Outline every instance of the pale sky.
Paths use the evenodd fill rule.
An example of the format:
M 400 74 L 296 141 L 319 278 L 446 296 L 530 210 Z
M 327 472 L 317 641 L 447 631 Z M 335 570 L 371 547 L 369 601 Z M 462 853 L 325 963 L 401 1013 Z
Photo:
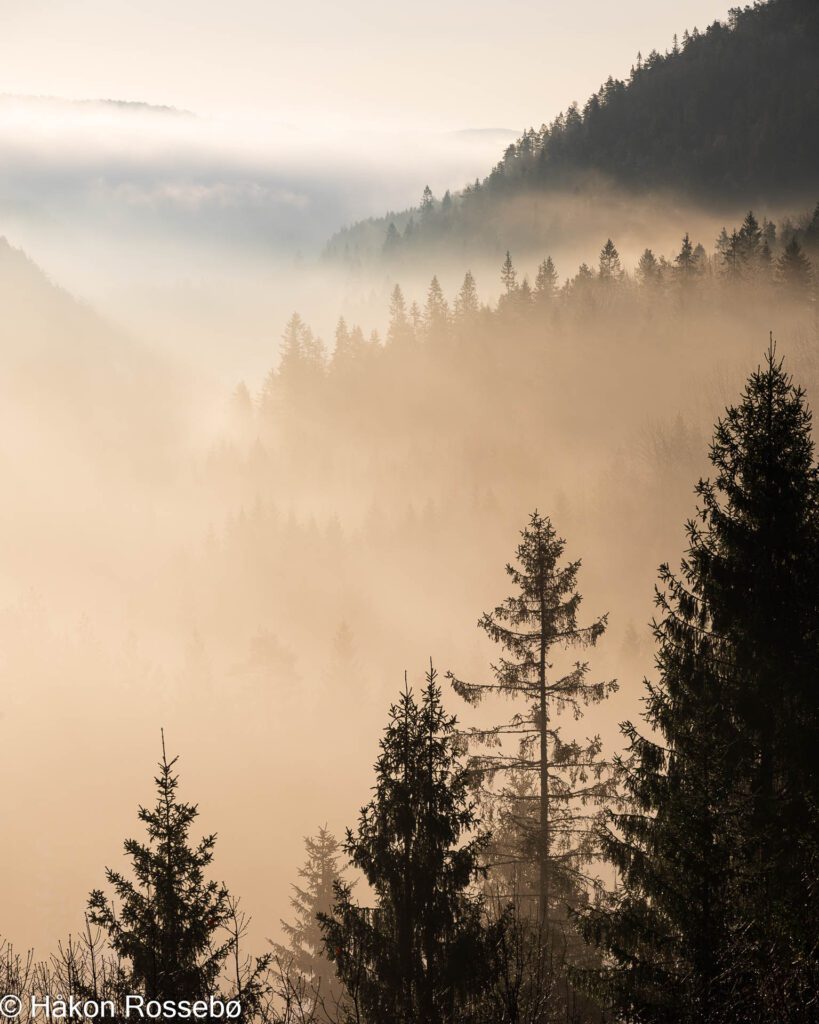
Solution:
M 609 74 L 625 75 L 637 51 L 669 47 L 673 33 L 724 17 L 737 0 L 463 0 L 398 3 L 381 0 L 305 0 L 288 4 L 263 0 L 0 0 L 0 92 L 78 98 L 117 98 L 175 105 L 218 116 L 261 113 L 299 125 L 313 119 L 340 127 L 351 123 L 382 127 L 401 125 L 428 128 L 521 127 L 548 119 L 574 99 L 581 101 Z

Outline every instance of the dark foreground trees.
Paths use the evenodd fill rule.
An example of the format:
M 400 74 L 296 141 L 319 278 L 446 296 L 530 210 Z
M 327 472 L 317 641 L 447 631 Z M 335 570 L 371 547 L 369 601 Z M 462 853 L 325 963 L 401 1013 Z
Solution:
M 176 757 L 168 761 L 163 736 L 162 757 L 155 781 L 157 797 L 154 809 L 139 808 L 139 818 L 146 825 L 147 841 L 127 839 L 123 847 L 131 862 L 133 878 L 108 868 L 105 875 L 115 894 L 113 901 L 101 890 L 93 890 L 88 901 L 88 919 L 104 931 L 120 965 L 119 994 L 142 994 L 146 1000 L 199 1000 L 219 996 L 223 971 L 234 965 L 236 975 L 232 994 L 241 997 L 244 1020 L 252 1016 L 261 992 L 261 979 L 271 958 L 263 957 L 249 965 L 240 962 L 238 946 L 245 924 L 225 885 L 205 877 L 214 855 L 215 835 L 205 836 L 197 845 L 191 845 L 189 833 L 198 813 L 198 806 L 177 799 Z
M 605 949 L 610 963 L 598 980 L 622 1020 L 648 1022 L 805 1022 L 817 1019 L 818 843 L 817 839 L 819 711 L 816 669 L 819 651 L 819 493 L 809 414 L 803 393 L 786 374 L 772 347 L 762 368 L 751 376 L 742 399 L 717 425 L 710 454 L 716 477 L 697 486 L 701 506 L 688 527 L 689 549 L 678 576 L 663 566 L 655 629 L 659 683 L 647 685 L 646 734 L 627 722 L 628 753 L 621 764 L 627 803 L 611 816 L 603 838 L 607 853 L 620 872 L 622 887 L 605 906 L 585 916 L 585 933 Z
M 374 1024 L 436 1024 L 470 1020 L 491 980 L 493 929 L 484 927 L 482 899 L 471 888 L 481 870 L 479 858 L 489 838 L 478 827 L 474 805 L 469 798 L 469 773 L 458 763 L 455 720 L 444 712 L 434 670 L 430 669 L 419 701 L 407 687 L 391 710 L 375 769 L 374 799 L 362 809 L 356 833 L 348 830 L 345 848 L 353 865 L 362 871 L 375 896 L 375 907 L 363 907 L 354 901 L 349 885 L 339 881 L 332 915 L 320 915 L 327 951 L 345 987 L 351 1004 L 350 1018 Z

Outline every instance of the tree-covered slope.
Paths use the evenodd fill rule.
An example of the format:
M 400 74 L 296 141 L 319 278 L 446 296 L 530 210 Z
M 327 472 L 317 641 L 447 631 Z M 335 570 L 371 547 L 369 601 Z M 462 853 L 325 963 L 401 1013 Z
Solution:
M 812 197 L 819 188 L 819 9 L 815 0 L 768 0 L 731 12 L 726 22 L 715 22 L 705 31 L 686 31 L 666 54 L 639 55 L 626 82 L 610 78 L 581 108 L 575 102 L 548 125 L 526 131 L 486 178 L 439 202 L 427 195 L 418 209 L 374 220 L 339 233 L 328 243 L 328 256 L 364 256 L 379 246 L 395 252 L 448 236 L 479 242 L 487 237 L 486 222 L 498 220 L 498 207 L 511 198 L 566 189 L 592 191 L 605 181 L 630 191 L 666 189 L 689 198 L 757 205 Z

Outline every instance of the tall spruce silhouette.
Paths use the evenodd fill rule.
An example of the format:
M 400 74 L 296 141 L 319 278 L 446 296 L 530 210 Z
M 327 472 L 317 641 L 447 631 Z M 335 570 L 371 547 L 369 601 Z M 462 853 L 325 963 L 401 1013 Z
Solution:
M 716 478 L 697 484 L 700 508 L 687 526 L 689 546 L 679 577 L 662 565 L 655 632 L 659 683 L 646 683 L 646 736 L 625 722 L 628 751 L 621 764 L 626 804 L 611 814 L 603 836 L 605 852 L 619 870 L 623 887 L 604 905 L 585 916 L 585 934 L 606 949 L 613 966 L 601 975 L 602 987 L 617 1013 L 635 1021 L 807 1021 L 815 1018 L 817 983 L 817 821 L 819 718 L 815 669 L 819 647 L 819 493 L 809 414 L 803 393 L 785 372 L 771 344 L 764 366 L 751 375 L 742 400 L 717 423 L 710 454 Z
M 350 886 L 339 880 L 332 915 L 319 915 L 328 955 L 364 1021 L 389 1021 L 398 1024 L 442 1024 L 462 1020 L 461 1009 L 474 1003 L 489 980 L 489 934 L 482 922 L 482 900 L 469 890 L 480 871 L 479 859 L 489 837 L 477 828 L 475 808 L 469 798 L 469 775 L 457 760 L 456 720 L 444 712 L 435 671 L 431 667 L 419 702 L 407 687 L 392 707 L 375 767 L 376 779 L 372 801 L 362 809 L 356 833 L 348 829 L 345 849 L 353 865 L 361 870 L 374 893 L 377 905 L 368 909 L 353 902 Z
M 486 728 L 472 727 L 464 733 L 475 753 L 472 764 L 490 783 L 499 771 L 515 782 L 515 793 L 506 795 L 517 805 L 536 805 L 536 813 L 518 814 L 515 822 L 537 867 L 537 898 L 539 922 L 546 923 L 560 903 L 577 896 L 582 886 L 581 865 L 591 854 L 589 805 L 604 800 L 610 788 L 599 736 L 582 742 L 563 738 L 557 719 L 567 709 L 578 719 L 584 707 L 602 700 L 617 687 L 615 682 L 588 682 L 589 663 L 576 661 L 565 669 L 557 669 L 552 660 L 554 649 L 592 647 L 606 628 L 607 616 L 603 615 L 584 627 L 577 622 L 581 596 L 576 588 L 580 561 L 560 563 L 566 543 L 557 534 L 549 518 L 533 512 L 516 552 L 518 564 L 505 566 L 516 592 L 491 612 L 483 614 L 478 624 L 506 653 L 493 667 L 494 683 L 470 683 L 447 673 L 456 692 L 474 706 L 492 692 L 525 703 L 508 721 Z M 530 795 L 519 784 L 521 775 L 533 777 L 535 784 Z
M 293 916 L 292 922 L 282 921 L 282 927 L 289 945 L 273 944 L 277 957 L 295 979 L 301 979 L 312 1003 L 311 1010 L 317 1022 L 328 1022 L 334 1019 L 341 1004 L 340 985 L 332 965 L 325 955 L 323 932 L 319 920 L 319 914 L 331 912 L 335 897 L 335 883 L 342 875 L 342 846 L 326 827 L 320 827 L 316 835 L 305 837 L 306 860 L 298 872 L 303 884 L 291 886 L 293 893 L 290 899 Z
M 116 893 L 116 904 L 101 890 L 93 890 L 88 901 L 88 919 L 105 930 L 113 949 L 125 963 L 124 992 L 143 993 L 147 999 L 201 999 L 217 993 L 219 975 L 235 944 L 223 929 L 232 915 L 230 895 L 223 884 L 205 878 L 205 870 L 212 864 L 216 835 L 207 835 L 194 847 L 189 842 L 190 829 L 198 814 L 198 806 L 180 801 L 177 796 L 178 776 L 173 772 L 177 758 L 168 760 L 162 735 L 162 758 L 155 781 L 157 797 L 154 809 L 139 808 L 138 816 L 147 828 L 147 843 L 128 838 L 123 847 L 132 864 L 133 880 L 108 867 L 105 877 Z

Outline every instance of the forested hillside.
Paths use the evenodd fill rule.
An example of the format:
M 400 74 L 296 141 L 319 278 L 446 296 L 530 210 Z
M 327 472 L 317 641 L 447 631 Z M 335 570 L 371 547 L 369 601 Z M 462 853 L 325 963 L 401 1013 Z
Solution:
M 221 997 L 241 1001 L 241 1021 L 263 1024 L 599 1024 L 608 1019 L 655 1024 L 814 1024 L 816 985 L 816 812 L 817 476 L 807 396 L 819 390 L 814 273 L 819 215 L 779 228 L 749 214 L 709 254 L 687 234 L 668 255 L 645 250 L 636 267 L 626 267 L 612 239 L 562 286 L 548 255 L 525 279 L 509 254 L 498 269 L 503 290 L 498 304 L 483 303 L 471 272 L 451 302 L 435 278 L 420 303 L 394 288 L 385 338 L 340 319 L 331 352 L 296 313 L 285 328 L 280 360 L 254 394 L 242 384 L 233 393 L 231 426 L 185 485 L 184 545 L 169 553 L 169 495 L 156 488 L 137 512 L 164 515 L 163 544 L 138 544 L 141 572 L 127 567 L 129 644 L 84 629 L 60 642 L 33 627 L 25 608 L 1 618 L 5 679 L 19 732 L 21 686 L 46 700 L 59 727 L 68 713 L 99 721 L 110 702 L 147 736 L 159 712 L 187 742 L 184 788 L 163 745 L 153 806 L 128 761 L 128 797 L 139 804 L 140 831 L 118 859 L 109 812 L 86 826 L 98 871 L 61 875 L 82 931 L 40 963 L 0 943 L 0 982 L 26 1000 L 64 984 L 118 1001 L 131 991 L 152 999 Z M 265 936 L 277 937 L 271 905 L 283 906 L 299 838 L 323 821 L 311 837 L 279 939 L 260 956 L 233 890 L 237 878 Z M 221 825 L 196 841 L 198 806 L 186 800 L 200 736 L 216 737 L 198 757 L 204 819 Z M 31 654 L 31 637 L 62 687 L 55 698 Z M 220 787 L 222 742 L 235 757 L 235 788 Z M 271 749 L 286 760 L 286 778 L 272 777 L 263 759 Z M 96 738 L 118 772 L 118 733 Z M 659 565 L 653 645 L 648 624 Z M 124 804 L 119 788 L 102 809 Z M 251 799 L 270 812 L 249 817 Z M 404 665 L 413 672 L 395 696 Z
M 819 6 L 811 0 L 769 0 L 733 10 L 727 22 L 715 22 L 704 31 L 687 30 L 663 53 L 638 54 L 627 81 L 610 78 L 581 105 L 574 101 L 550 123 L 530 128 L 512 145 L 487 177 L 439 199 L 426 190 L 418 207 L 356 225 L 333 236 L 325 250 L 330 257 L 354 262 L 383 254 L 397 259 L 431 245 L 487 246 L 496 241 L 492 225 L 507 218 L 506 245 L 514 244 L 517 216 L 509 212 L 510 201 L 568 191 L 588 195 L 614 187 L 639 197 L 652 190 L 666 191 L 678 198 L 711 204 L 771 204 L 815 193 L 819 176 L 819 80 L 815 59 L 819 48 Z

